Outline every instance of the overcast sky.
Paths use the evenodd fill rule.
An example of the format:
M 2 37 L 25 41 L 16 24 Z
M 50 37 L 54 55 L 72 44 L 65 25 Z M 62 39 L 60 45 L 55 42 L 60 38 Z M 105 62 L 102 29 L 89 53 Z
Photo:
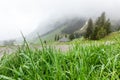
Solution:
M 43 23 L 48 19 L 52 20 L 52 19 L 63 16 L 73 16 L 75 15 L 85 17 L 92 17 L 97 16 L 101 14 L 101 12 L 106 11 L 106 12 L 110 17 L 118 19 L 120 18 L 120 0 L 0 0 L 0 40 L 2 40 L 19 37 L 20 35 L 20 31 L 21 31 L 26 35 L 33 31 L 34 30 Z M 42 25 L 40 28 L 42 29 Z

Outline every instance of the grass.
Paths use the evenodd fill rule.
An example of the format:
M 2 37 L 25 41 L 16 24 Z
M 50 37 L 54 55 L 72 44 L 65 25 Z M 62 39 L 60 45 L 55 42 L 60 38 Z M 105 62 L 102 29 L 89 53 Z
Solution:
M 33 49 L 29 48 L 29 46 L 26 42 L 24 47 L 21 47 L 16 51 L 17 52 L 10 55 L 5 55 L 1 58 L 0 63 L 0 80 L 120 80 L 120 40 L 119 42 L 120 37 L 113 41 L 117 41 L 115 42 L 117 43 L 108 45 L 102 44 L 103 40 L 97 41 L 98 42 L 92 41 L 87 41 L 82 44 L 78 44 L 80 43 L 76 41 L 71 42 L 72 44 L 72 46 L 68 52 L 63 52 L 59 50 L 54 49 L 54 47 L 45 47 L 43 44 L 43 48 L 41 50 L 37 49 Z M 101 45 L 96 45 L 98 43 Z M 84 44 L 88 44 L 89 45 L 84 45 Z

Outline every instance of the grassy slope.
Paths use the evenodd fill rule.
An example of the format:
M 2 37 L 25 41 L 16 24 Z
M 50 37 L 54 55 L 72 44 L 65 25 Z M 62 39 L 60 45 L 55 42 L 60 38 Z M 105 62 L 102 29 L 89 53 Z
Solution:
M 65 25 L 57 29 L 52 32 L 51 32 L 48 34 L 42 37 L 41 37 L 43 41 L 45 40 L 50 43 L 50 44 L 54 42 L 55 35 L 61 35 L 61 31 L 68 26 Z M 39 39 L 35 42 L 38 44 L 40 43 Z
M 5 56 L 1 59 L 0 64 L 0 79 L 3 80 L 47 80 L 119 80 L 120 78 L 120 34 L 119 32 L 115 33 L 117 32 L 110 34 L 110 36 L 104 38 L 104 39 L 97 41 L 90 41 L 82 39 L 78 40 L 75 40 L 71 42 L 68 43 L 72 44 L 72 46 L 70 50 L 68 52 L 64 52 L 58 51 L 53 48 L 45 48 L 45 47 L 41 50 L 34 50 L 30 49 L 26 46 L 27 47 L 22 48 L 15 54 L 13 54 L 9 56 Z M 115 41 L 115 44 L 104 44 L 104 43 L 109 40 L 110 41 Z M 116 36 L 116 40 L 115 38 Z
M 48 40 L 54 40 L 55 35 L 57 35 L 61 34 L 61 31 L 67 26 L 62 26 L 64 27 L 61 27 L 51 33 L 46 35 L 47 36 L 42 37 L 43 39 Z
M 120 40 L 120 32 L 114 32 L 110 34 L 104 38 L 100 40 L 94 40 L 96 41 L 90 40 L 85 40 L 84 38 L 76 39 L 69 43 L 72 44 L 73 43 L 74 44 L 76 42 L 80 44 L 89 43 L 95 43 L 96 42 L 102 44 L 100 43 L 111 42 L 115 42 L 117 40 L 115 39 Z
M 82 44 L 80 45 L 89 44 L 104 44 L 108 42 L 116 42 L 116 38 L 118 40 L 120 40 L 120 32 L 114 32 L 110 34 L 104 38 L 100 40 L 94 40 L 96 41 L 91 40 L 87 40 L 82 37 L 83 38 L 74 39 L 73 41 L 69 42 L 64 42 L 66 43 L 62 42 L 64 43 L 58 42 L 54 42 L 51 44 L 60 45 L 64 45 L 68 44 L 66 45 L 77 44 Z

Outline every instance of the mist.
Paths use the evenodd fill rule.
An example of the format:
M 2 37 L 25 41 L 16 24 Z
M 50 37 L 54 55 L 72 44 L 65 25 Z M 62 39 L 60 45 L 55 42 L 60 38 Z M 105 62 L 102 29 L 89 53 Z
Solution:
M 49 26 L 47 27 L 43 26 L 49 23 L 52 23 L 52 21 L 59 20 L 62 16 L 62 18 L 79 17 L 83 17 L 90 18 L 88 17 L 94 18 L 98 17 L 102 12 L 106 12 L 107 16 L 112 19 L 119 20 L 120 18 L 119 13 L 120 15 L 120 10 L 119 12 L 120 6 L 120 0 L 1 0 L 0 3 L 0 40 L 4 40 L 18 38 L 21 36 L 20 31 L 22 31 L 24 35 L 28 35 L 29 34 L 35 30 L 39 27 L 41 30 L 41 32 L 45 32 L 48 28 Z

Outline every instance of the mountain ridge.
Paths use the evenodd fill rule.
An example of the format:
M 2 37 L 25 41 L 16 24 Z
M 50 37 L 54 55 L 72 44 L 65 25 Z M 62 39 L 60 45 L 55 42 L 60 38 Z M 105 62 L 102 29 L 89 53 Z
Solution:
M 80 18 L 74 17 L 76 18 L 64 19 L 65 18 L 58 20 L 57 20 L 52 23 L 50 24 L 52 25 L 48 24 L 47 26 L 49 30 L 47 30 L 47 32 L 43 34 L 39 34 L 40 32 L 39 27 L 35 30 L 38 30 L 33 32 L 37 32 L 40 36 L 42 39 L 47 40 L 45 39 L 50 40 L 52 36 L 52 40 L 53 40 L 55 35 L 67 34 L 71 34 L 78 30 L 82 28 L 86 22 L 86 19 L 84 18 Z M 34 36 L 33 40 L 34 38 L 36 40 L 38 37 L 39 36 L 34 34 L 36 33 L 32 34 Z

